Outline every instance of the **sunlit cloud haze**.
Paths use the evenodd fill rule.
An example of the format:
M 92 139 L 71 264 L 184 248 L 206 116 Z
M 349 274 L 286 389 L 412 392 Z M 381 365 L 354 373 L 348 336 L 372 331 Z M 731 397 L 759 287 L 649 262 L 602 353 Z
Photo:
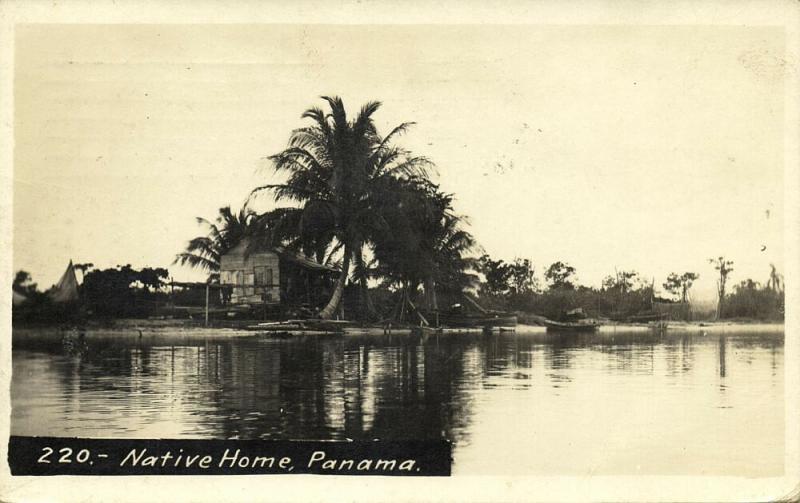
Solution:
M 576 266 L 581 283 L 597 285 L 616 269 L 636 270 L 660 285 L 669 272 L 697 271 L 696 297 L 713 298 L 714 271 L 707 258 L 724 255 L 735 262 L 731 281 L 767 279 L 770 262 L 783 269 L 783 32 L 776 28 L 739 27 L 509 26 L 176 26 L 27 25 L 17 28 L 15 59 L 14 269 L 27 269 L 42 287 L 55 282 L 70 259 L 109 268 L 118 264 L 168 267 L 174 279 L 201 279 L 203 274 L 170 264 L 189 239 L 202 232 L 194 217 L 214 217 L 219 206 L 243 204 L 253 186 L 276 180 L 265 157 L 284 148 L 291 130 L 301 125 L 300 114 L 326 94 L 340 94 L 353 114 L 367 99 L 384 102 L 375 118 L 383 132 L 404 120 L 418 123 L 399 142 L 436 163 L 441 187 L 456 194 L 456 209 L 469 217 L 470 229 L 487 253 L 502 259 L 530 258 L 539 272 L 558 259 Z M 264 198 L 255 207 L 266 210 L 272 204 Z

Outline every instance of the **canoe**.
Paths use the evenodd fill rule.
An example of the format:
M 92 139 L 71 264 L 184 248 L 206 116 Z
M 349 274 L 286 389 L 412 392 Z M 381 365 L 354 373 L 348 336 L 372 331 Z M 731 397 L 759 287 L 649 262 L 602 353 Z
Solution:
M 352 328 L 356 326 L 353 322 L 342 320 L 301 319 L 293 319 L 284 321 L 264 322 L 247 326 L 246 329 L 260 331 L 305 331 L 334 332 L 342 333 L 347 328 Z
M 580 322 L 561 322 L 550 320 L 545 320 L 544 323 L 548 331 L 558 331 L 581 332 L 593 332 L 597 330 L 600 325 L 599 323 L 586 321 Z
M 422 335 L 443 334 L 482 334 L 486 332 L 486 328 L 480 327 L 436 327 L 424 326 L 417 329 Z
M 457 328 L 483 328 L 506 327 L 515 327 L 517 324 L 517 316 L 512 314 L 499 312 L 489 312 L 478 315 L 455 313 L 440 313 L 438 317 L 439 325 L 441 326 Z M 429 321 L 436 319 L 432 317 Z

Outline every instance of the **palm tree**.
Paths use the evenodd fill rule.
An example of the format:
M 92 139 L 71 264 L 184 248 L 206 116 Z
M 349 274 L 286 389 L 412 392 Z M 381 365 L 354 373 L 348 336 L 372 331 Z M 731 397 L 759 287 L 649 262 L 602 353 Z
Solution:
M 460 223 L 464 220 L 460 217 L 455 215 L 445 215 L 442 220 L 441 230 L 437 237 L 433 251 L 435 264 L 435 275 L 429 276 L 432 281 L 427 284 L 425 288 L 432 288 L 431 293 L 435 294 L 434 288 L 439 284 L 444 292 L 461 293 L 477 284 L 479 278 L 474 272 L 477 267 L 477 259 L 467 255 L 477 248 L 477 243 L 472 235 L 465 230 L 460 228 Z M 439 309 L 434 298 L 432 309 Z
M 414 179 L 398 185 L 383 202 L 385 207 L 382 212 L 390 223 L 385 233 L 378 238 L 374 250 L 380 274 L 391 284 L 399 284 L 406 293 L 415 292 L 420 285 L 424 285 L 425 299 L 428 309 L 438 310 L 437 290 L 452 294 L 459 294 L 474 284 L 477 277 L 469 272 L 475 268 L 475 260 L 467 255 L 476 247 L 475 239 L 460 226 L 464 219 L 454 213 L 452 206 L 453 196 L 440 191 L 436 185 L 425 179 Z
M 259 221 L 255 212 L 245 206 L 237 213 L 233 213 L 230 206 L 220 208 L 215 223 L 198 216 L 197 222 L 207 228 L 209 232 L 204 236 L 199 236 L 189 241 L 185 251 L 176 255 L 174 263 L 200 269 L 209 272 L 208 282 L 219 280 L 220 257 L 239 243 L 243 237 L 259 234 L 255 231 L 263 230 L 263 222 Z
M 319 315 L 324 319 L 330 319 L 339 306 L 350 270 L 351 260 L 356 266 L 356 276 L 366 300 L 367 280 L 364 251 L 379 230 L 387 225 L 383 216 L 376 210 L 391 181 L 427 175 L 428 161 L 392 144 L 393 139 L 407 130 L 413 123 L 402 123 L 383 138 L 379 134 L 371 117 L 382 105 L 375 101 L 366 103 L 354 119 L 348 120 L 342 98 L 322 96 L 331 110 L 327 113 L 314 106 L 300 116 L 311 121 L 311 125 L 293 130 L 286 149 L 271 157 L 275 171 L 289 173 L 284 183 L 264 185 L 253 190 L 251 196 L 264 191 L 271 192 L 276 202 L 297 203 L 299 208 L 282 208 L 280 221 L 295 225 L 294 237 L 301 246 L 315 248 L 315 255 L 341 253 L 341 272 L 329 301 Z
M 437 289 L 450 294 L 459 294 L 476 283 L 478 277 L 468 271 L 476 269 L 476 260 L 467 255 L 476 248 L 476 241 L 470 233 L 462 228 L 464 218 L 455 214 L 452 207 L 453 195 L 440 192 L 438 188 L 429 182 L 425 196 L 432 208 L 421 228 L 423 235 L 421 250 L 424 257 L 422 263 L 426 265 L 424 277 L 424 287 L 428 309 L 438 310 Z

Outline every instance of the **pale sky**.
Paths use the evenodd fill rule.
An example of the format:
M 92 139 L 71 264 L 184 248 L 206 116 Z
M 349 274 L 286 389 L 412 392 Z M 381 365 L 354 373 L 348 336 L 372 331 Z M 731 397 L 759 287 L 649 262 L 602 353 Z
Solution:
M 723 254 L 734 261 L 733 284 L 749 277 L 764 282 L 771 262 L 783 269 L 784 38 L 781 28 L 735 27 L 516 26 L 126 25 L 30 25 L 17 27 L 15 66 L 14 270 L 26 269 L 43 288 L 55 283 L 70 259 L 104 268 L 121 265 L 168 267 L 175 280 L 200 280 L 204 275 L 170 263 L 188 240 L 202 232 L 194 217 L 213 218 L 221 205 L 241 206 L 252 187 L 275 180 L 264 158 L 282 149 L 305 108 L 322 104 L 319 95 L 341 95 L 353 115 L 367 99 L 385 103 L 374 117 L 383 133 L 404 120 L 418 123 L 399 143 L 435 161 L 443 189 L 456 194 L 457 211 L 469 216 L 470 230 L 488 253 L 501 259 L 530 258 L 539 272 L 558 259 L 575 266 L 581 283 L 598 286 L 615 269 L 636 270 L 660 285 L 669 272 L 698 271 L 695 297 L 713 297 L 715 274 L 707 259 Z

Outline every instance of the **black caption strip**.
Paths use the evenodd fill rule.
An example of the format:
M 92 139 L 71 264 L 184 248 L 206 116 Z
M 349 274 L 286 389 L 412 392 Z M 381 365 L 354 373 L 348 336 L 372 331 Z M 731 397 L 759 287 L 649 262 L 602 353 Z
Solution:
M 8 458 L 11 475 L 211 475 L 290 474 L 413 476 L 449 476 L 451 472 L 451 444 L 445 440 L 419 441 L 318 441 L 218 440 L 96 439 L 10 436 Z

